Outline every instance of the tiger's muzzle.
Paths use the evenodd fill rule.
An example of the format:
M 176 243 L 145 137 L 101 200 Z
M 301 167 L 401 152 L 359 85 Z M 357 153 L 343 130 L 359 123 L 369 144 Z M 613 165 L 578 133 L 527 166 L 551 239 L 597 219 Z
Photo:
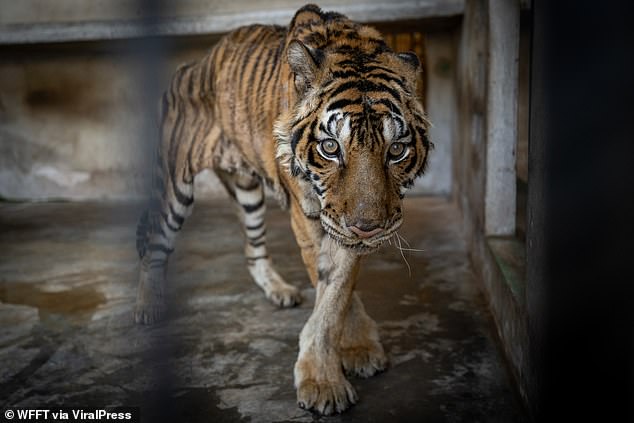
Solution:
M 343 221 L 343 225 L 339 225 L 332 221 L 327 216 L 321 215 L 321 222 L 324 229 L 327 233 L 341 245 L 355 250 L 361 253 L 365 254 L 373 252 L 381 246 L 383 242 L 393 237 L 404 221 L 400 212 L 383 225 L 371 225 L 355 222 L 355 225 L 348 225 Z

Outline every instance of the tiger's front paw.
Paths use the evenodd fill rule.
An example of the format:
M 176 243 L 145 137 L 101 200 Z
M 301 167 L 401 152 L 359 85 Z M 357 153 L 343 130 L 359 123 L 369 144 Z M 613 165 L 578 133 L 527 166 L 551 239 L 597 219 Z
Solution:
M 343 367 L 347 375 L 353 375 L 364 378 L 370 377 L 386 369 L 388 361 L 382 346 L 379 342 L 373 341 L 369 341 L 363 345 L 349 346 L 341 348 L 340 353 Z
M 299 407 L 306 410 L 311 410 L 324 415 L 329 415 L 343 412 L 357 401 L 358 397 L 353 387 L 343 376 L 340 381 L 327 381 L 307 380 L 302 382 L 297 389 L 297 399 Z
M 345 378 L 341 370 L 341 365 L 337 363 L 320 364 L 316 361 L 304 359 L 299 359 L 295 366 L 295 385 L 297 389 L 297 396 L 298 406 L 303 409 L 313 411 L 325 415 L 330 415 L 336 413 L 341 413 L 357 402 L 358 398 L 356 392 L 350 383 Z

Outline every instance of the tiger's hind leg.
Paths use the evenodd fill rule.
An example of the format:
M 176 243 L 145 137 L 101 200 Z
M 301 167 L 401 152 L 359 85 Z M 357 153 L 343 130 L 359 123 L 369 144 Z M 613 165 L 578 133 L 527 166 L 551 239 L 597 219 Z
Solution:
M 266 236 L 264 191 L 260 178 L 254 175 L 237 172 L 230 173 L 220 169 L 214 169 L 234 202 L 246 241 L 244 249 L 249 271 L 254 281 L 264 292 L 267 298 L 278 307 L 292 307 L 301 303 L 302 299 L 300 292 L 297 288 L 285 282 L 275 269 L 266 247 Z
M 165 174 L 164 166 L 156 165 L 159 167 L 156 171 L 152 198 L 149 205 L 142 215 L 137 228 L 137 249 L 140 259 L 140 268 L 135 311 L 135 322 L 145 324 L 151 324 L 161 320 L 166 311 L 164 288 L 168 259 L 174 248 L 175 239 L 185 220 L 190 214 L 193 207 L 193 180 L 170 181 L 173 175 Z
M 161 319 L 166 311 L 164 287 L 168 258 L 173 251 L 176 237 L 193 208 L 194 196 L 194 176 L 208 164 L 213 148 L 221 133 L 219 128 L 214 124 L 211 106 L 203 100 L 199 85 L 194 81 L 200 81 L 204 72 L 199 64 L 189 64 L 178 69 L 172 80 L 169 90 L 163 95 L 159 144 L 153 171 L 153 186 L 149 205 L 142 215 L 137 228 L 137 248 L 140 259 L 140 268 L 135 311 L 135 322 L 145 324 L 151 324 Z

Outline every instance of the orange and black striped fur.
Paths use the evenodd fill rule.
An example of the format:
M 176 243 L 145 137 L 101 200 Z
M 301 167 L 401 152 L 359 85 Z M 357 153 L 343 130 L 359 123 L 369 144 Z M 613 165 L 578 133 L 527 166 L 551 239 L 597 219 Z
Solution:
M 294 370 L 299 406 L 325 414 L 340 412 L 356 401 L 356 393 L 342 372 L 367 377 L 385 368 L 386 359 L 374 321 L 367 315 L 354 289 L 361 255 L 376 250 L 382 242 L 393 236 L 403 221 L 401 201 L 405 191 L 424 170 L 431 144 L 427 138 L 428 123 L 416 93 L 416 77 L 420 64 L 415 54 L 391 52 L 377 30 L 354 23 L 341 14 L 322 12 L 317 6 L 309 5 L 299 9 L 288 28 L 256 25 L 241 28 L 225 36 L 204 59 L 179 67 L 162 99 L 160 144 L 156 164 L 152 202 L 139 223 L 137 242 L 141 265 L 136 312 L 136 321 L 151 324 L 164 312 L 163 287 L 166 265 L 177 236 L 194 203 L 193 181 L 196 174 L 207 167 L 215 170 L 236 204 L 246 237 L 245 252 L 250 273 L 269 299 L 282 308 L 295 305 L 302 301 L 298 290 L 279 277 L 268 254 L 265 241 L 263 184 L 270 187 L 283 207 L 290 209 L 291 224 L 310 278 L 317 291 L 315 307 L 300 336 L 300 353 Z

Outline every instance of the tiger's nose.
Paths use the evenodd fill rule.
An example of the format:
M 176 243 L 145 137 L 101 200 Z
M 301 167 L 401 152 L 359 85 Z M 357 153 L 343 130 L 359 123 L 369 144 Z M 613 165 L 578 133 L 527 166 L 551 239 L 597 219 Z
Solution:
M 383 228 L 375 224 L 358 222 L 354 225 L 348 227 L 349 230 L 356 234 L 359 238 L 366 239 L 378 234 L 384 230 Z

